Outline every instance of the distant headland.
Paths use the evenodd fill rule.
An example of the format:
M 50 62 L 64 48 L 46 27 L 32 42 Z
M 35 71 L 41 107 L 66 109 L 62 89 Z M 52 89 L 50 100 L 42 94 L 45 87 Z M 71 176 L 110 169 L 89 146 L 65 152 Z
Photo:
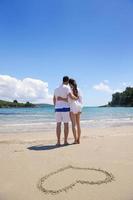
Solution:
M 126 91 L 121 92 L 117 92 L 113 94 L 112 95 L 112 101 L 110 102 L 106 105 L 100 106 L 101 107 L 133 107 L 133 87 L 128 87 L 124 90 Z
M 0 100 L 0 108 L 16 108 L 29 107 L 35 107 L 35 104 L 29 103 L 31 102 L 21 103 L 16 100 L 15 100 L 12 102 L 8 101 Z
M 21 103 L 16 100 L 15 99 L 12 103 L 11 101 L 0 100 L 0 108 L 27 108 L 42 107 L 50 107 L 54 105 L 46 104 L 34 104 L 29 102 L 23 103 Z

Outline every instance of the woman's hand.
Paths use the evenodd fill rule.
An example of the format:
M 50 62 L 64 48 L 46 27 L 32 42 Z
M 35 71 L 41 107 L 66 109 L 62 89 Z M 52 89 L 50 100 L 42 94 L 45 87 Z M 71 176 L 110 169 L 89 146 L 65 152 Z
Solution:
M 58 96 L 57 99 L 58 101 L 63 100 L 62 97 Z
M 63 101 L 68 102 L 68 98 L 64 98 L 59 96 L 57 98 L 58 101 Z

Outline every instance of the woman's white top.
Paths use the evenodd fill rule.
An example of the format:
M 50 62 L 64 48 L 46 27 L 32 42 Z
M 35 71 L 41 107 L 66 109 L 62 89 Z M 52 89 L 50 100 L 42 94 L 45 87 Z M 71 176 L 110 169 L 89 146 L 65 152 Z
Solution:
M 74 100 L 69 97 L 68 100 L 70 107 L 70 112 L 73 112 L 75 114 L 83 112 L 82 111 L 82 106 L 83 108 L 82 103 L 82 98 L 79 88 L 78 89 L 78 93 L 79 99 L 78 100 Z M 72 95 L 73 93 L 72 88 L 71 90 Z

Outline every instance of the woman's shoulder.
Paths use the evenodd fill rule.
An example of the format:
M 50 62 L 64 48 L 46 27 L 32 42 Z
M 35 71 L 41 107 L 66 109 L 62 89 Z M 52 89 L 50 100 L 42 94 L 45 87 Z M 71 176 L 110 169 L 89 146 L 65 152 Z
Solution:
M 78 87 L 77 89 L 79 94 L 81 94 L 81 89 Z

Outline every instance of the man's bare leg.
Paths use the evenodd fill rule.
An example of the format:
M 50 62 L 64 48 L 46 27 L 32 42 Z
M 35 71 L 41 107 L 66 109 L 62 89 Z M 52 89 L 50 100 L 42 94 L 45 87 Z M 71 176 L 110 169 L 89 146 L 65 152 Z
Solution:
M 57 141 L 57 145 L 60 145 L 60 141 L 61 129 L 61 122 L 59 122 L 58 124 L 57 122 L 56 129 Z
M 68 144 L 67 139 L 68 139 L 69 127 L 68 123 L 64 123 L 64 143 L 65 145 Z

